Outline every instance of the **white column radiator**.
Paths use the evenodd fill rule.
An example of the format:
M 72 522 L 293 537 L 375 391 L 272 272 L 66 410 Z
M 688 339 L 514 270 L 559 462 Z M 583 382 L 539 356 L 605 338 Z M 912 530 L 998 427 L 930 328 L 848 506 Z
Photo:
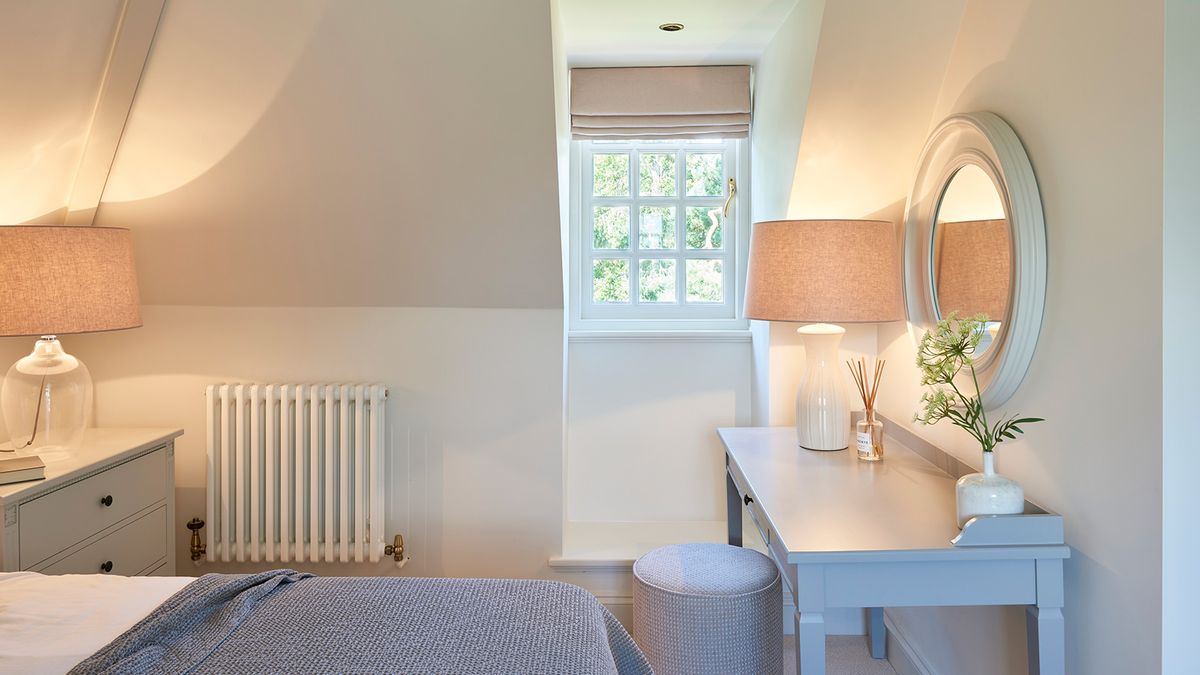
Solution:
M 383 458 L 386 454 L 385 386 L 377 384 L 220 384 L 207 386 L 207 560 L 265 562 L 378 562 L 385 543 Z

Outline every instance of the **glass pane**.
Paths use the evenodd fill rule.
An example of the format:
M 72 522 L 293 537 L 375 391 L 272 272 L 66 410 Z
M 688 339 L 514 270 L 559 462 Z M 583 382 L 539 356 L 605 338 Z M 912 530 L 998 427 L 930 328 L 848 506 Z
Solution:
M 724 194 L 723 182 L 724 180 L 723 155 L 719 153 L 688 153 L 686 157 L 686 176 L 687 196 L 720 196 Z
M 640 214 L 639 247 L 643 249 L 675 249 L 676 245 L 675 230 L 675 207 L 641 207 Z
M 708 207 L 690 207 L 686 208 L 685 233 L 685 244 L 688 249 L 721 249 L 723 245 L 722 240 L 722 209 L 718 206 L 710 206 Z
M 673 196 L 677 195 L 675 176 L 675 153 L 642 153 L 639 159 L 640 168 L 639 177 L 639 192 L 641 196 Z
M 675 302 L 676 298 L 675 260 L 669 259 L 649 259 L 640 261 L 639 290 L 640 302 Z
M 593 225 L 593 249 L 610 249 L 627 250 L 630 246 L 630 230 L 629 207 L 625 206 L 608 207 L 604 206 L 598 206 L 594 208 Z
M 685 268 L 686 278 L 687 301 L 695 303 L 723 303 L 723 283 L 722 260 L 699 259 L 687 260 Z
M 595 259 L 593 263 L 593 300 L 598 303 L 628 303 L 630 299 L 629 261 L 624 259 Z
M 620 196 L 629 196 L 630 192 L 629 183 L 629 167 L 630 159 L 627 153 L 618 154 L 593 154 L 593 195 L 605 197 Z

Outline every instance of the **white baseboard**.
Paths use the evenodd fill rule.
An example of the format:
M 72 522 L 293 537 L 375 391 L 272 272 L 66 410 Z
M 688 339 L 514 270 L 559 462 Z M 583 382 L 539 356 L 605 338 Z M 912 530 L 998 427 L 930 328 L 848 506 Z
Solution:
M 898 675 L 938 675 L 926 660 L 907 638 L 885 611 L 884 616 L 884 621 L 887 628 L 887 659 Z

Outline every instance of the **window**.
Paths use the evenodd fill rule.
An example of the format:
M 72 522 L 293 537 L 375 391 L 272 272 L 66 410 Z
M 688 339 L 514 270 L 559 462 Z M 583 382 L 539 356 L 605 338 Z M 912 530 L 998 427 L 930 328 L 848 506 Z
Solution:
M 694 140 L 615 141 L 593 140 L 576 142 L 572 225 L 572 316 L 574 329 L 613 329 L 740 328 L 738 313 L 742 226 L 737 197 L 729 199 L 730 179 L 739 184 L 741 140 L 698 139 Z

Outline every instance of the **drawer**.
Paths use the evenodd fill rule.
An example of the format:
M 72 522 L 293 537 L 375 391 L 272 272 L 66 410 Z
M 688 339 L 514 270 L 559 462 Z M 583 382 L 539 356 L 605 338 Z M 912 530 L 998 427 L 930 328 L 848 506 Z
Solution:
M 166 452 L 163 448 L 22 504 L 19 508 L 19 533 L 20 567 L 26 569 L 126 518 L 166 498 L 167 481 L 166 470 L 167 463 Z M 105 497 L 111 497 L 111 505 L 104 504 Z
M 89 574 L 104 573 L 103 566 L 111 561 L 111 568 L 107 573 L 130 576 L 144 572 L 166 557 L 166 507 L 163 506 L 128 524 L 64 558 L 38 571 L 47 574 Z
M 735 464 L 729 463 L 727 468 L 738 490 L 739 496 L 744 504 L 760 534 L 764 543 L 769 546 L 771 542 L 771 532 L 760 505 L 751 497 L 747 502 L 747 482 Z

